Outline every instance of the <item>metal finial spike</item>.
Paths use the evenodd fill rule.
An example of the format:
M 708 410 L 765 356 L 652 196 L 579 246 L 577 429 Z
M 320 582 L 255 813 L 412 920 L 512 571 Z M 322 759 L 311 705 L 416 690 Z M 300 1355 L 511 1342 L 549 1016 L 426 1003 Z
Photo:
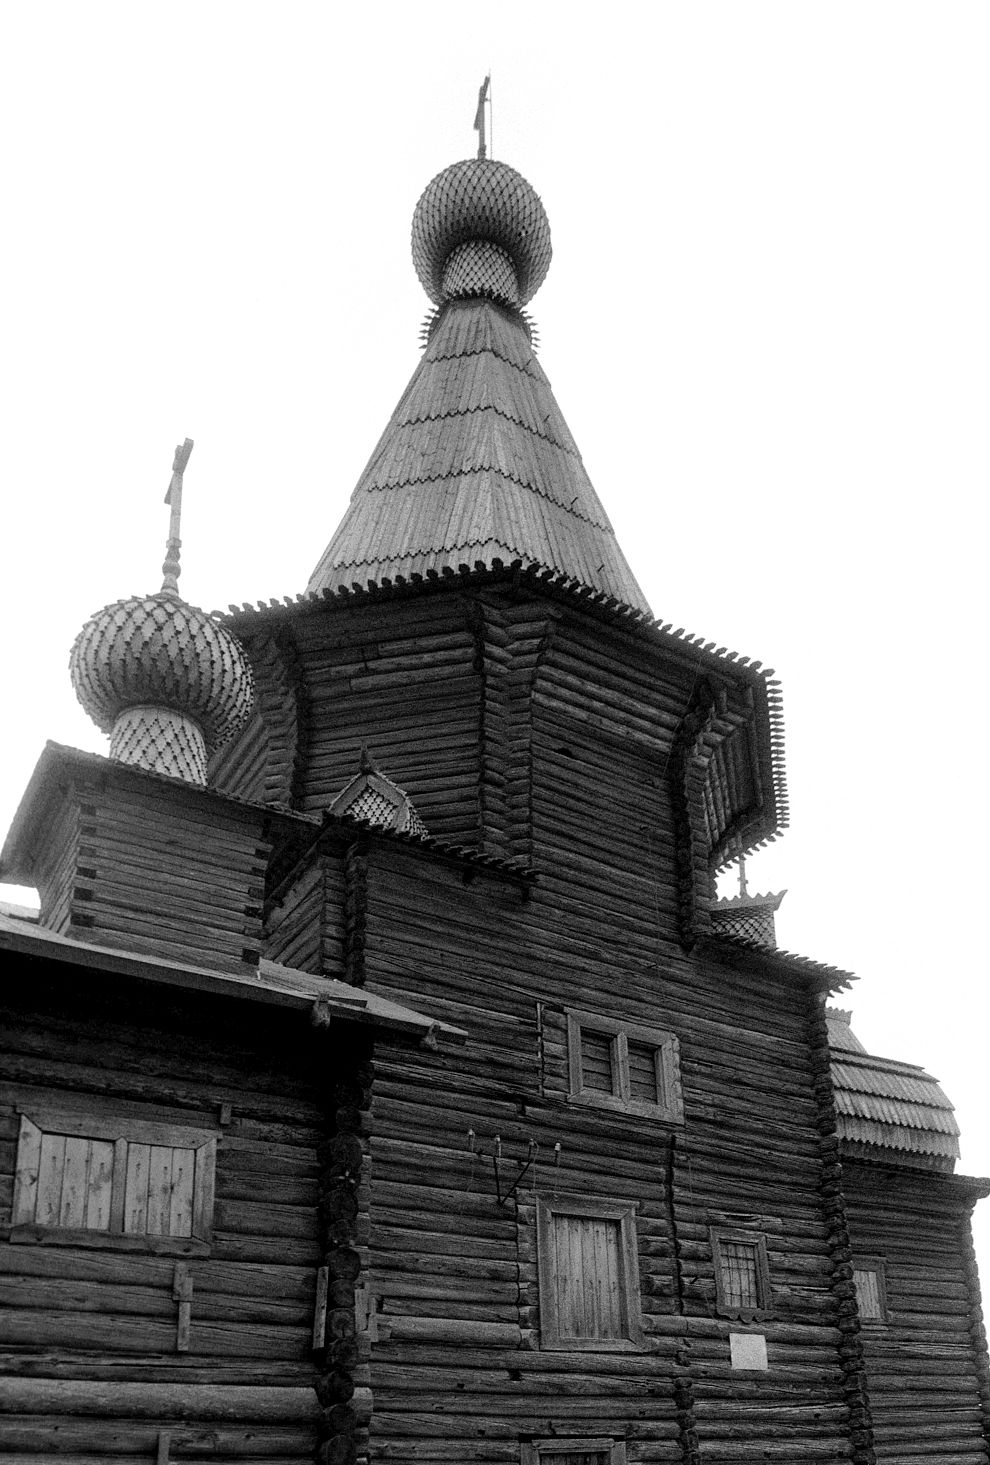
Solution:
M 490 73 L 485 78 L 479 90 L 477 110 L 473 126 L 479 135 L 478 151 L 477 155 L 479 159 L 485 159 L 487 155 L 485 124 L 485 107 L 489 97 L 490 79 Z
M 172 476 L 164 502 L 170 506 L 170 519 L 165 561 L 162 566 L 163 576 L 162 591 L 178 595 L 178 578 L 180 571 L 180 540 L 181 506 L 183 475 L 194 445 L 193 440 L 186 438 L 182 444 L 176 447 L 172 469 Z
M 748 893 L 748 889 L 746 876 L 745 855 L 739 856 L 739 897 L 746 897 Z

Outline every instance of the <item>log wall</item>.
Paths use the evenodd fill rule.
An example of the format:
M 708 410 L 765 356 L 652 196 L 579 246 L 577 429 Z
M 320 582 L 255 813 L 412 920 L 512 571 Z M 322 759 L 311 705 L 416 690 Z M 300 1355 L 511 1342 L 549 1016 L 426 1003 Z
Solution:
M 110 763 L 98 776 L 80 775 L 63 789 L 39 860 L 43 925 L 78 939 L 203 966 L 238 971 L 258 963 L 261 951 L 265 872 L 271 847 L 263 835 L 262 816 L 254 809 L 182 785 L 177 780 L 153 778 Z
M 885 1465 L 913 1465 L 920 1459 L 939 1465 L 954 1465 L 987 1459 L 990 1452 L 983 1411 L 986 1363 L 975 1278 L 969 1271 L 969 1213 L 972 1201 L 961 1188 L 937 1174 L 918 1175 L 886 1165 L 846 1160 L 843 1165 L 847 1209 L 854 1264 L 857 1256 L 881 1259 L 885 1276 L 887 1321 L 862 1324 L 862 1340 L 877 1459 Z
M 671 896 L 655 901 L 630 848 L 610 857 L 607 877 L 588 849 L 602 831 L 586 824 L 565 873 L 546 874 L 529 901 L 487 879 L 466 888 L 454 873 L 377 846 L 368 860 L 367 985 L 468 1029 L 467 1046 L 433 1056 L 379 1056 L 372 1124 L 369 1245 L 366 1270 L 371 1299 L 372 1459 L 518 1461 L 520 1442 L 554 1436 L 622 1438 L 633 1461 L 682 1460 L 685 1440 L 696 1439 L 704 1460 L 849 1459 L 829 1250 L 820 1189 L 820 1149 L 808 1043 L 808 994 L 785 983 L 688 959 L 660 936 Z M 540 1200 L 561 1193 L 633 1205 L 645 1346 L 631 1353 L 548 1351 L 542 1346 L 536 1216 Z M 685 1123 L 665 1124 L 573 1104 L 562 1091 L 561 1013 L 573 1006 L 678 1035 Z M 759 1326 L 768 1341 L 770 1370 L 758 1376 L 729 1369 L 728 1320 L 717 1317 L 710 1226 L 730 1219 L 767 1235 L 772 1312 Z M 503 1176 L 512 1181 L 536 1140 L 538 1157 L 510 1204 L 499 1206 L 492 1157 L 496 1134 L 502 1138 Z M 640 821 L 654 832 L 660 798 Z
M 479 839 L 478 789 L 481 674 L 472 606 L 460 595 L 443 595 L 406 603 L 400 617 L 389 605 L 301 618 L 296 627 L 296 648 L 305 695 L 304 738 L 307 758 L 299 776 L 297 806 L 307 811 L 323 810 L 359 770 L 362 747 L 410 796 L 432 834 L 474 843 Z
M 361 838 L 345 860 L 344 959 L 346 976 L 468 1030 L 464 1051 L 380 1056 L 361 1203 L 368 1215 L 357 1309 L 374 1401 L 372 1459 L 519 1460 L 520 1443 L 555 1436 L 621 1439 L 631 1460 L 848 1460 L 849 1389 L 840 1354 L 833 1237 L 824 1202 L 819 1099 L 812 1060 L 813 997 L 805 983 L 686 954 L 712 899 L 711 852 L 765 795 L 752 749 L 754 706 L 749 687 L 702 673 L 689 653 L 660 657 L 652 647 L 558 603 L 494 588 L 299 615 L 292 629 L 306 713 L 300 807 L 322 809 L 355 771 L 362 744 L 411 796 L 431 833 L 536 863 L 541 878 L 531 898 L 486 876 L 467 887 L 460 874 L 418 850 Z M 611 1353 L 550 1350 L 543 1345 L 536 1234 L 543 1196 L 556 1194 L 634 1208 L 644 1347 Z M 569 1006 L 677 1038 L 684 1121 L 676 1124 L 571 1102 L 565 1087 L 564 1017 Z M 772 1299 L 759 1325 L 769 1348 L 766 1374 L 730 1368 L 729 1331 L 746 1327 L 719 1315 L 711 1228 L 741 1226 L 765 1236 Z M 318 944 L 302 934 L 317 886 L 301 882 L 272 917 L 273 947 L 314 965 Z M 497 1192 L 527 1158 L 532 1140 L 539 1152 L 506 1205 Z M 336 929 L 341 913 L 328 890 L 321 920 Z M 491 1163 L 497 1134 L 505 1157 L 498 1179 Z
M 87 971 L 85 983 L 50 982 L 37 963 L 5 972 L 0 1107 L 0 1459 L 82 1465 L 177 1459 L 310 1461 L 321 1420 L 312 1355 L 317 1268 L 326 1255 L 317 1225 L 318 1146 L 333 1143 L 338 1088 L 346 1073 L 329 1037 L 269 1011 L 240 1020 L 227 1004 L 186 996 L 179 1003 L 143 993 L 140 1003 L 119 984 Z M 218 1137 L 212 1243 L 183 1255 L 178 1241 L 167 1251 L 136 1246 L 58 1245 L 54 1230 L 12 1243 L 10 1220 L 19 1108 L 55 1102 L 70 1108 L 100 1103 L 122 1113 L 210 1131 Z M 183 1346 L 176 1264 L 184 1265 L 190 1317 Z M 163 1433 L 170 1453 L 158 1454 Z

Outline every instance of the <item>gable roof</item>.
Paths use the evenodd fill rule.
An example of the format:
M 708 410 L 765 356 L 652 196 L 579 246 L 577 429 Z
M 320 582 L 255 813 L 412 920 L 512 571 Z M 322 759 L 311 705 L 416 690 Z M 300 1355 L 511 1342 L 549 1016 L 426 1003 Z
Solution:
M 419 836 L 428 836 L 429 832 L 408 794 L 378 769 L 365 750 L 362 755 L 360 770 L 328 807 L 327 812 L 330 817 L 348 817 L 378 828 Z
M 520 313 L 480 296 L 446 302 L 431 330 L 427 349 L 355 488 L 348 509 L 308 583 L 311 594 L 357 584 L 515 563 L 537 564 L 649 615 L 649 606 L 628 565 L 533 349 L 528 325 Z

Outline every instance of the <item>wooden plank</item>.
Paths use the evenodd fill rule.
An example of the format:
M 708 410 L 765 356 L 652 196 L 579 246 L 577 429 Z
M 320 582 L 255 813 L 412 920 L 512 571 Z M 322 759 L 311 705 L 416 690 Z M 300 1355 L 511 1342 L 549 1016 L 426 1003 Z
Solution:
M 52 1134 L 43 1134 L 41 1139 L 36 1214 L 39 1225 L 57 1227 L 60 1214 L 66 1140 L 64 1135 Z
M 16 1173 L 12 1207 L 12 1219 L 15 1224 L 35 1221 L 41 1156 L 42 1131 L 27 1115 L 21 1114 L 17 1152 Z
M 82 1223 L 88 1230 L 102 1232 L 110 1231 L 111 1224 L 115 1150 L 115 1143 L 94 1139 L 89 1142 L 89 1166 L 88 1171 L 86 1213 Z
M 63 1228 L 82 1228 L 85 1224 L 88 1194 L 88 1181 L 92 1141 L 84 1137 L 70 1135 L 64 1142 L 63 1177 L 57 1224 Z
M 176 1339 L 176 1352 L 188 1352 L 190 1344 L 191 1318 L 191 1307 L 193 1292 L 193 1283 L 187 1262 L 176 1263 L 173 1276 L 172 1297 L 178 1304 Z
M 329 1268 L 324 1264 L 317 1269 L 316 1282 L 316 1290 L 313 1314 L 312 1339 L 312 1347 L 317 1350 L 324 1347 L 326 1340 L 326 1328 L 329 1276 Z
M 123 1228 L 126 1233 L 141 1235 L 148 1234 L 148 1216 L 151 1145 L 133 1142 L 127 1146 L 127 1154 Z
M 173 1147 L 171 1153 L 171 1188 L 167 1232 L 171 1236 L 191 1236 L 193 1227 L 194 1191 L 196 1152 L 192 1147 Z
M 193 1236 L 200 1240 L 209 1241 L 212 1235 L 215 1204 L 214 1198 L 217 1140 L 211 1139 L 196 1148 L 193 1208 L 191 1224 Z

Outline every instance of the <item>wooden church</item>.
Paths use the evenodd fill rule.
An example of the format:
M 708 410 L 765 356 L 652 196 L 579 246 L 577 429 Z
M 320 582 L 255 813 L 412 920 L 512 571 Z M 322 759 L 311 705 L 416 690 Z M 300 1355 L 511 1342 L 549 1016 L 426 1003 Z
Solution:
M 432 305 L 423 354 L 303 594 L 211 618 L 178 595 L 179 501 L 191 443 L 177 451 L 170 493 L 173 517 L 162 591 L 108 605 L 83 628 L 71 655 L 76 692 L 111 740 L 107 757 L 47 745 L 5 842 L 0 878 L 37 887 L 41 914 L 7 907 L 0 916 L 3 967 L 0 1084 L 0 1462 L 95 1465 L 179 1462 L 572 1465 L 987 1461 L 990 1381 L 968 1215 L 990 1184 L 954 1174 L 957 1129 L 943 1091 L 923 1070 L 866 1054 L 834 998 L 848 974 L 775 948 L 772 896 L 715 897 L 714 876 L 786 823 L 779 688 L 762 666 L 653 620 L 539 365 L 525 308 L 550 267 L 550 227 L 536 191 L 508 165 L 482 157 L 449 166 L 424 190 L 413 219 L 413 262 Z

